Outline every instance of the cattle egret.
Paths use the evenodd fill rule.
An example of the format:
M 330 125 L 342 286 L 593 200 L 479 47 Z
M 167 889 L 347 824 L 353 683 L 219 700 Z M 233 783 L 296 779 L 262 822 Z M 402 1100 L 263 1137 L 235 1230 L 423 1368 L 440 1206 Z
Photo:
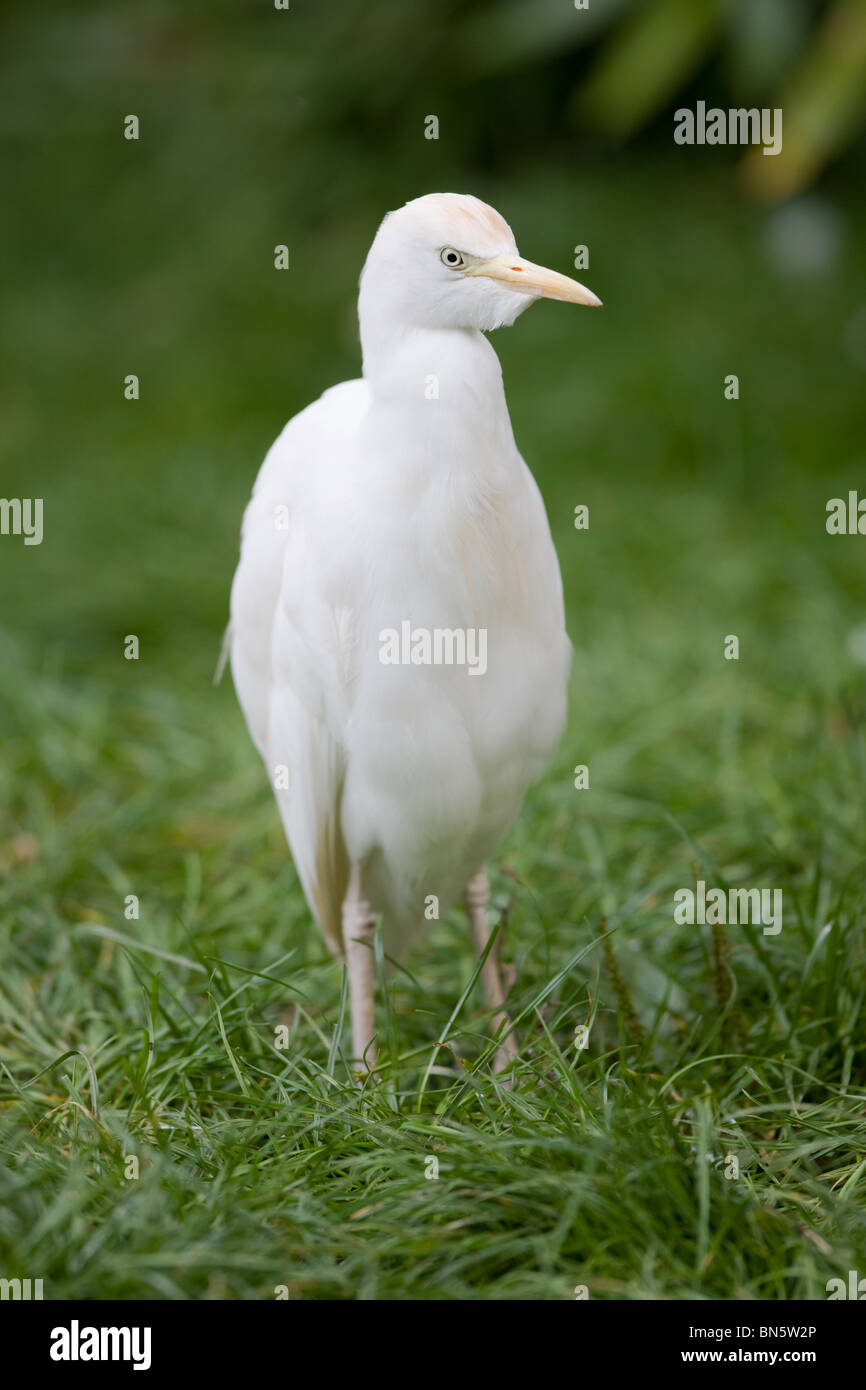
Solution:
M 374 1065 L 374 932 L 380 917 L 384 952 L 400 962 L 414 941 L 464 893 L 477 950 L 489 940 L 487 861 L 557 745 L 564 727 L 571 648 L 565 630 L 561 577 L 541 495 L 514 442 L 498 358 L 483 333 L 512 322 L 540 296 L 586 306 L 601 302 L 579 282 L 520 258 L 511 229 L 496 211 L 472 196 L 430 193 L 385 216 L 360 275 L 359 316 L 364 376 L 335 386 L 290 421 L 265 457 L 243 520 L 240 559 L 232 587 L 229 646 L 236 689 L 250 732 L 269 773 L 300 882 L 330 949 L 347 960 L 355 1059 L 367 1070 Z M 499 1038 L 498 1069 L 515 1054 L 499 966 L 491 951 L 481 975 Z

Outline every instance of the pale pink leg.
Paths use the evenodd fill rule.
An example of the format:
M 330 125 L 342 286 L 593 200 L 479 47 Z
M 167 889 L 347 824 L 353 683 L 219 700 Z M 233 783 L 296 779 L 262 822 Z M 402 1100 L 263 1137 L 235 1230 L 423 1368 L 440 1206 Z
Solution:
M 487 945 L 490 933 L 488 909 L 490 898 L 490 889 L 486 869 L 482 866 L 468 883 L 465 894 L 476 950 L 480 954 Z M 493 1027 L 496 1032 L 503 1023 L 510 1027 L 510 1018 L 504 1007 L 505 997 L 497 950 L 501 945 L 501 936 L 493 950 L 489 953 L 482 969 L 482 981 L 488 1006 L 493 1010 Z M 499 1046 L 495 1054 L 493 1068 L 495 1072 L 501 1071 L 518 1056 L 517 1042 L 513 1032 L 509 1032 Z
M 372 1071 L 376 1062 L 374 1002 L 375 978 L 374 938 L 376 919 L 363 895 L 361 872 L 358 863 L 351 866 L 349 882 L 342 910 L 342 925 L 348 972 L 354 1057 L 367 1071 Z

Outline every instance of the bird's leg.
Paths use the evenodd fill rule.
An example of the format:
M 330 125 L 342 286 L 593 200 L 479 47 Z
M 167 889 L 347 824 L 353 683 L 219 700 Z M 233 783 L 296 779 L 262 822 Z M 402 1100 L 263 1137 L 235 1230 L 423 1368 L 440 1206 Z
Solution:
M 374 1004 L 375 973 L 374 938 L 376 919 L 363 895 L 360 865 L 356 864 L 351 867 L 348 887 L 342 909 L 342 928 L 348 971 L 354 1056 L 367 1071 L 372 1071 L 376 1063 Z
M 486 870 L 483 866 L 469 881 L 465 895 L 476 949 L 480 954 L 486 947 L 490 934 L 489 914 L 490 888 Z M 494 1029 L 498 1031 L 503 1024 L 510 1027 L 510 1018 L 504 1007 L 505 996 L 497 950 L 501 945 L 501 938 L 490 952 L 482 968 L 482 981 L 488 1006 L 494 1011 L 493 1020 Z M 517 1042 L 513 1032 L 509 1031 L 497 1049 L 494 1059 L 494 1072 L 502 1071 L 518 1054 Z

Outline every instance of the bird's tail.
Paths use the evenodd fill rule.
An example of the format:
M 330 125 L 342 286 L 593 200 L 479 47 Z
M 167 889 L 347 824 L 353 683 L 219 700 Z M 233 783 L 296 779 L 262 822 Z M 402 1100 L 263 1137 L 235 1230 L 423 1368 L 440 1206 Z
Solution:
M 226 627 L 223 637 L 219 656 L 212 682 L 214 686 L 218 686 L 222 678 L 228 659 L 230 650 L 232 633 L 232 626 L 230 621 Z

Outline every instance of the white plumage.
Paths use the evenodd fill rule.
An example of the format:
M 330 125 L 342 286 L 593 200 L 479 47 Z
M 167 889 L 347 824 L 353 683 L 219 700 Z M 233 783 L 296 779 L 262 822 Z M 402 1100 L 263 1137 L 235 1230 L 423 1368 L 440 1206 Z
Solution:
M 520 259 L 510 229 L 493 209 L 471 197 L 434 193 L 386 216 L 362 273 L 359 308 L 365 375 L 333 388 L 289 422 L 267 455 L 244 517 L 241 550 L 231 598 L 231 661 L 236 688 L 250 731 L 267 768 L 306 899 L 332 950 L 348 954 L 355 1055 L 373 1061 L 372 925 L 381 914 L 384 951 L 399 960 L 427 926 L 424 906 L 435 896 L 440 918 L 473 879 L 470 904 L 479 947 L 486 937 L 486 876 L 480 872 L 554 749 L 564 728 L 569 659 L 559 570 L 540 493 L 514 442 L 498 360 L 482 331 L 507 324 L 541 294 L 582 303 L 599 303 L 582 285 Z M 442 640 L 459 659 L 464 634 L 486 632 L 486 671 L 463 664 L 395 664 L 384 659 L 387 631 L 457 634 Z M 484 974 L 491 1004 L 501 1010 L 501 983 L 492 958 Z

